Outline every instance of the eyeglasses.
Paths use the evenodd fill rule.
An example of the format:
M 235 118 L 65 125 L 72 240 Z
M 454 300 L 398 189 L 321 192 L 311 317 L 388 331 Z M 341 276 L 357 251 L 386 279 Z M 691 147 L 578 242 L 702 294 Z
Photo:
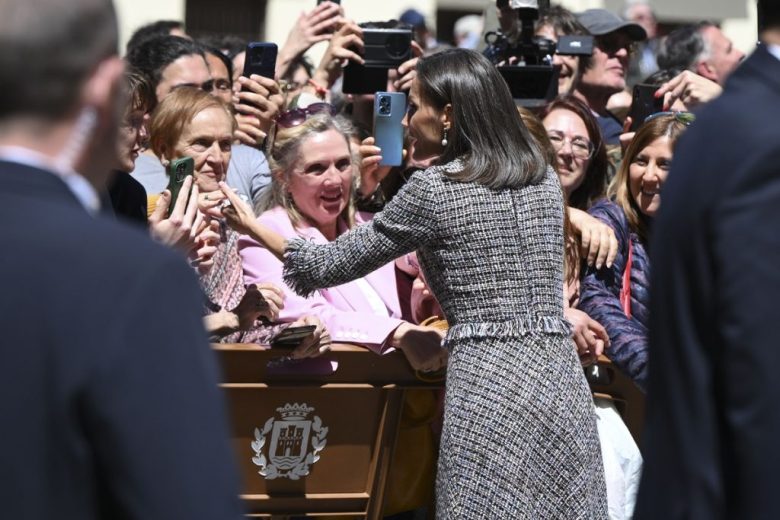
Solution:
M 568 141 L 570 145 L 572 155 L 579 160 L 585 160 L 590 158 L 594 152 L 594 145 L 588 140 L 579 137 L 575 137 L 571 139 L 558 132 L 549 132 L 548 137 L 552 145 L 556 152 L 560 152 Z
M 679 123 L 683 124 L 687 127 L 695 121 L 696 117 L 693 113 L 688 112 L 676 111 L 665 111 L 652 114 L 645 118 L 644 123 L 651 121 L 659 117 L 666 116 L 674 116 L 675 120 Z
M 614 55 L 620 50 L 625 48 L 629 55 L 634 53 L 637 48 L 636 42 L 631 41 L 628 36 L 619 32 L 609 34 L 596 37 L 596 47 L 606 54 L 610 55 Z
M 335 108 L 328 103 L 313 103 L 303 108 L 297 108 L 280 113 L 277 117 L 276 120 L 277 125 L 283 128 L 290 128 L 301 125 L 309 116 L 322 113 L 328 113 L 331 115 L 335 115 Z

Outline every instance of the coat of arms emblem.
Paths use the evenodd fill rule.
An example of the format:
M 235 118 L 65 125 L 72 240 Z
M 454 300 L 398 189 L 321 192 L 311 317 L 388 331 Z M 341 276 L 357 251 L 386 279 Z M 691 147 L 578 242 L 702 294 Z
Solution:
M 254 431 L 255 440 L 250 444 L 256 456 L 252 458 L 252 462 L 259 467 L 259 474 L 267 480 L 286 478 L 297 480 L 309 474 L 311 465 L 320 459 L 319 453 L 325 448 L 328 428 L 323 426 L 320 418 L 315 415 L 310 420 L 309 416 L 315 409 L 305 404 L 288 404 L 276 409 L 280 417 L 272 417 L 267 420 L 262 431 L 256 427 Z M 266 456 L 266 439 L 271 434 Z

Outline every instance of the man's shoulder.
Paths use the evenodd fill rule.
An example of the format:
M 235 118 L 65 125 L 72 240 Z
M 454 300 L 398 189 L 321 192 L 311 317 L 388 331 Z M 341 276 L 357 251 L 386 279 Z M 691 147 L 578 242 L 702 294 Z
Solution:
M 267 158 L 263 152 L 255 148 L 241 144 L 236 144 L 231 147 L 231 160 L 229 166 L 243 173 L 247 169 L 252 170 L 264 165 L 267 170 L 268 166 Z M 255 173 L 253 170 L 245 173 Z

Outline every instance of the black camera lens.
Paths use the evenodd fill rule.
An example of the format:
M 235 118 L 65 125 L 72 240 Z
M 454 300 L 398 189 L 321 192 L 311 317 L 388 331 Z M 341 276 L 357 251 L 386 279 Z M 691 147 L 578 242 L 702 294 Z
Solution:
M 386 50 L 389 57 L 396 59 L 403 59 L 407 57 L 410 49 L 410 40 L 403 35 L 392 35 L 388 37 L 386 44 Z

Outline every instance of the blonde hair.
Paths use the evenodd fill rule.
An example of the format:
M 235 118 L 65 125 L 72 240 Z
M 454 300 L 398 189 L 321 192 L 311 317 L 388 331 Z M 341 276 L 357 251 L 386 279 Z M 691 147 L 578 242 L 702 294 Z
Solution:
M 623 157 L 619 170 L 608 187 L 607 194 L 623 211 L 626 217 L 630 230 L 638 234 L 642 241 L 646 243 L 648 236 L 648 231 L 646 222 L 642 215 L 641 211 L 631 193 L 630 184 L 630 166 L 641 151 L 661 137 L 669 137 L 672 150 L 679 137 L 687 127 L 686 123 L 681 122 L 675 114 L 657 116 L 643 124 L 637 132 L 628 147 Z
M 274 139 L 273 146 L 266 154 L 272 174 L 271 189 L 266 190 L 254 210 L 258 215 L 269 209 L 280 206 L 285 209 L 294 227 L 298 227 L 305 219 L 297 208 L 288 192 L 289 180 L 295 166 L 301 157 L 303 143 L 313 136 L 331 130 L 335 130 L 344 137 L 352 160 L 353 170 L 352 182 L 347 205 L 340 216 L 350 229 L 355 226 L 355 203 L 354 196 L 357 189 L 359 166 L 360 161 L 357 151 L 352 145 L 351 140 L 356 134 L 355 128 L 346 118 L 325 113 L 318 113 L 307 118 L 302 124 L 289 128 L 278 127 Z
M 175 146 L 185 129 L 200 112 L 211 108 L 218 108 L 224 110 L 230 121 L 231 127 L 231 135 L 235 130 L 237 124 L 230 108 L 223 101 L 200 89 L 193 87 L 180 87 L 175 89 L 162 100 L 152 114 L 150 128 L 150 148 L 161 159 L 165 151 L 169 153 Z

